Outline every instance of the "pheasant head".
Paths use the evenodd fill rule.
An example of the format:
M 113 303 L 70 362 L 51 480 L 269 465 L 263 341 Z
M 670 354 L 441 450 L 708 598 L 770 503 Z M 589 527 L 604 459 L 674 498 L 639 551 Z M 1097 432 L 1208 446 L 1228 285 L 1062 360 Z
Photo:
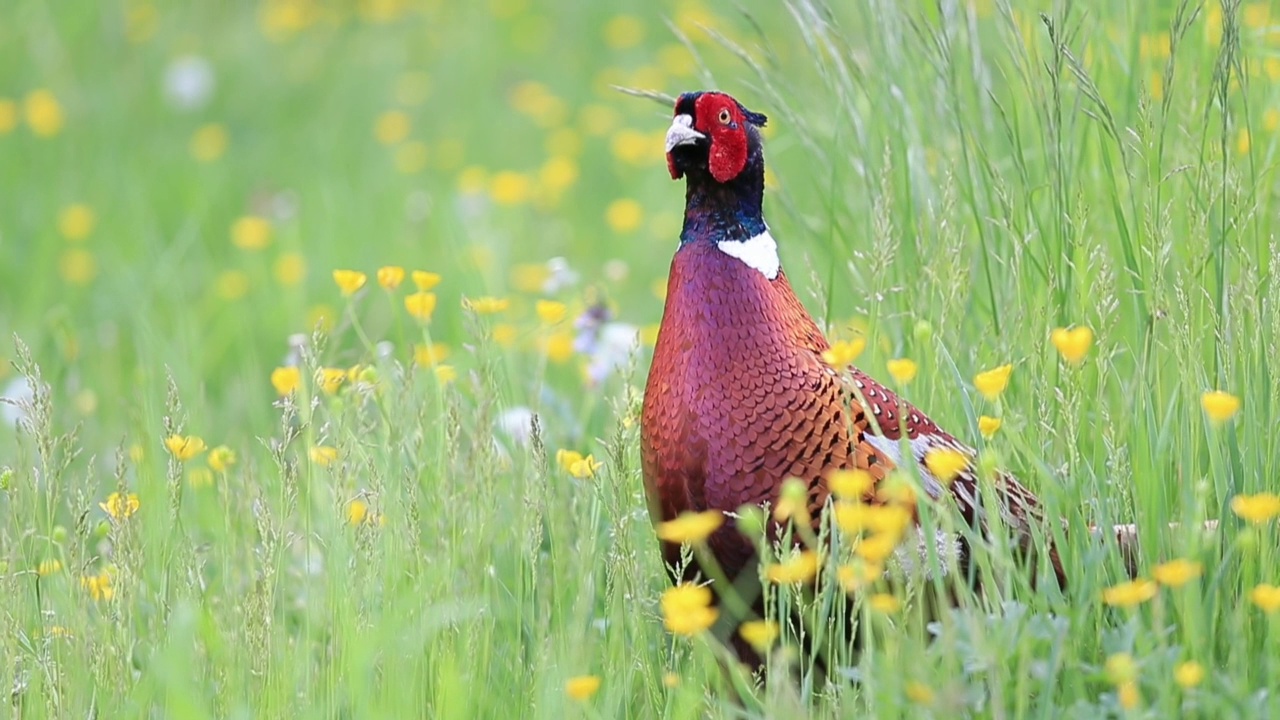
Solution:
M 669 170 L 674 180 L 689 175 L 690 183 L 713 182 L 726 185 L 745 176 L 759 175 L 763 180 L 763 162 L 759 129 L 767 123 L 766 116 L 748 110 L 732 97 L 718 92 L 700 91 L 680 94 L 675 106 L 675 116 L 666 136 L 666 154 Z
M 672 178 L 686 180 L 686 207 L 681 239 L 681 247 L 702 242 L 714 245 L 761 271 L 770 280 L 776 279 L 780 270 L 774 240 L 769 236 L 762 212 L 764 185 L 764 160 L 760 130 L 767 122 L 765 115 L 748 110 L 731 96 L 720 92 L 700 91 L 681 94 L 675 104 L 673 121 L 666 135 L 666 159 Z

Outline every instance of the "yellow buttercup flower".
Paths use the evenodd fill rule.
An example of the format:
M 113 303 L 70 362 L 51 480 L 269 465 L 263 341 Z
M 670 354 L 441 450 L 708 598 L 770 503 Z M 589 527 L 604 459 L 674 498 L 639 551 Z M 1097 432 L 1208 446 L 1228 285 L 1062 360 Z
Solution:
M 137 512 L 140 507 L 140 501 L 138 495 L 133 493 L 123 494 L 115 492 L 109 495 L 105 502 L 99 503 L 99 507 L 113 519 L 118 520 L 128 518 Z
M 432 289 L 439 284 L 442 278 L 440 274 L 432 272 L 420 270 L 414 270 L 411 274 L 412 281 L 418 290 L 424 292 Z
M 533 120 L 537 125 L 546 128 L 562 126 L 568 117 L 568 108 L 566 102 L 555 95 L 543 84 L 533 81 L 527 81 L 517 85 L 512 91 L 509 98 L 512 108 Z
M 1267 613 L 1273 613 L 1280 610 L 1280 587 L 1264 583 L 1258 585 L 1251 590 L 1249 596 L 1251 601 L 1262 610 Z
M 856 555 L 867 563 L 874 565 L 882 565 L 893 552 L 901 538 L 901 534 L 886 532 L 880 532 L 863 538 L 854 549 Z
M 629 198 L 614 200 L 607 206 L 605 216 L 606 222 L 612 231 L 616 233 L 628 233 L 637 230 L 643 223 L 644 215 L 642 206 L 636 201 Z
M 538 174 L 541 187 L 548 191 L 553 198 L 558 198 L 562 193 L 576 182 L 580 173 L 577 162 L 571 158 L 561 155 L 557 155 L 548 159 L 541 167 Z
M 39 89 L 28 94 L 24 100 L 24 111 L 26 122 L 36 136 L 44 138 L 53 137 L 60 132 L 64 124 L 64 117 L 62 107 L 56 96 L 50 91 L 46 89 Z
M 1116 653 L 1106 658 L 1104 669 L 1109 681 L 1118 685 L 1122 683 L 1133 681 L 1137 676 L 1138 671 L 1137 664 L 1129 653 Z
M 407 138 L 411 131 L 411 122 L 409 116 L 404 111 L 392 110 L 379 115 L 375 122 L 373 133 L 376 140 L 381 144 L 389 146 L 402 142 Z
M 592 697 L 598 690 L 601 684 L 601 680 L 598 676 L 592 675 L 583 675 L 571 678 L 566 682 L 565 689 L 566 694 L 572 699 L 576 701 L 585 701 Z
M 370 515 L 368 504 L 362 500 L 358 499 L 354 499 L 349 502 L 346 507 L 346 520 L 349 525 L 358 525 L 366 521 Z
M 894 472 L 883 482 L 878 485 L 877 489 L 876 498 L 882 502 L 892 505 L 907 507 L 914 506 L 917 501 L 917 493 L 915 484 L 904 475 L 898 472 Z
M 95 256 L 89 251 L 79 248 L 71 248 L 64 251 L 59 258 L 59 272 L 65 281 L 73 285 L 86 285 L 96 277 L 98 270 Z
M 999 430 L 1002 426 L 1002 419 L 984 415 L 979 417 L 978 426 L 981 434 L 988 439 L 992 438 Z
M 343 383 L 347 378 L 347 374 L 343 369 L 337 368 L 319 368 L 316 374 L 316 382 L 326 394 L 335 394 Z
M 660 602 L 665 628 L 672 633 L 685 636 L 693 636 L 705 631 L 713 625 L 718 616 L 718 610 L 710 605 L 712 597 L 709 588 L 689 583 L 681 583 L 663 592 Z
M 263 217 L 250 215 L 238 218 L 231 226 L 231 238 L 233 245 L 240 249 L 252 251 L 262 250 L 268 246 L 272 238 L 272 226 L 269 220 Z
M 188 436 L 174 435 L 165 439 L 164 443 L 168 451 L 177 459 L 184 462 L 194 458 L 206 449 L 206 445 L 203 439 L 197 436 Z
M 554 325 L 563 321 L 567 314 L 567 308 L 565 304 L 561 302 L 550 300 L 537 300 L 535 307 L 535 311 L 541 322 L 547 325 Z
M 1137 683 L 1133 681 L 1127 681 L 1117 685 L 1117 698 L 1121 707 L 1127 710 L 1131 710 L 1137 707 L 1141 701 L 1141 695 Z
M 1176 683 L 1184 689 L 1191 689 L 1201 684 L 1205 675 L 1205 671 L 1202 665 L 1194 661 L 1188 661 L 1179 664 L 1174 671 L 1174 678 Z
M 900 385 L 905 385 L 910 383 L 915 377 L 918 370 L 918 366 L 914 361 L 904 358 L 889 360 L 886 364 L 886 368 L 893 379 Z
M 911 522 L 911 512 L 901 505 L 870 505 L 853 502 L 840 501 L 834 505 L 834 519 L 837 526 L 841 531 L 849 535 L 858 535 L 865 532 L 900 536 Z
M 1008 385 L 1013 368 L 1012 364 L 1006 364 L 999 367 L 979 373 L 974 378 L 974 386 L 989 400 L 994 401 L 1004 392 Z
M 339 456 L 338 450 L 334 447 L 330 446 L 314 446 L 309 449 L 309 456 L 312 462 L 320 466 L 328 466 L 337 460 Z
M 1162 33 L 1143 33 L 1139 38 L 1139 57 L 1144 60 L 1152 59 L 1163 60 L 1168 58 L 1171 53 L 1171 43 L 1170 32 Z
M 1108 678 L 1117 688 L 1117 697 L 1121 706 L 1127 710 L 1135 708 L 1140 703 L 1140 695 L 1136 681 L 1138 674 L 1138 667 L 1132 656 L 1127 653 L 1117 653 L 1108 657 L 1105 664 L 1105 671 Z
M 388 290 L 396 290 L 405 278 L 406 272 L 404 268 L 399 266 L 385 266 L 378 269 L 376 273 L 377 280 L 380 286 Z
M 642 344 L 648 347 L 655 347 L 660 329 L 660 325 L 656 322 L 640 327 L 640 339 Z
M 1052 331 L 1050 338 L 1052 343 L 1064 360 L 1072 364 L 1077 364 L 1081 363 L 1092 346 L 1094 338 L 1093 331 L 1088 326 L 1078 326 L 1070 329 L 1064 328 L 1057 328 Z
M 360 382 L 361 377 L 366 369 L 373 371 L 372 366 L 363 366 L 358 363 L 351 366 L 344 371 L 344 376 L 343 381 L 350 384 L 354 384 Z
M 876 593 L 869 597 L 867 601 L 871 609 L 882 614 L 892 614 L 897 612 L 901 607 L 902 602 L 897 596 L 891 593 Z
M 334 270 L 332 274 L 335 282 L 344 297 L 350 297 L 363 287 L 367 279 L 365 273 L 353 270 L 339 269 L 341 270 Z
M 258 14 L 258 23 L 263 35 L 273 42 L 280 42 L 285 40 L 307 27 L 315 21 L 317 13 L 307 6 L 297 2 L 270 2 L 262 5 Z
M 583 455 L 575 451 L 562 449 L 557 451 L 556 459 L 561 468 L 574 477 L 580 479 L 587 479 L 592 477 L 603 464 L 595 460 L 591 454 Z
M 429 345 L 423 344 L 414 345 L 414 362 L 418 365 L 423 367 L 440 364 L 449 356 L 450 350 L 447 345 L 440 343 L 433 343 Z
M 96 216 L 92 208 L 84 204 L 77 203 L 65 207 L 59 214 L 57 224 L 60 234 L 69 241 L 76 242 L 86 239 L 92 232 L 96 223 Z
M 719 510 L 709 510 L 702 512 L 683 512 L 675 519 L 660 523 L 657 527 L 657 536 L 662 540 L 675 543 L 699 543 L 704 541 L 724 523 L 724 515 Z
M 429 155 L 428 146 L 423 141 L 413 140 L 400 145 L 395 149 L 393 162 L 398 172 L 404 175 L 412 175 L 422 172 L 427 166 Z
M 644 27 L 642 21 L 633 15 L 618 15 L 609 20 L 604 27 L 604 37 L 606 45 L 612 50 L 621 50 L 635 47 L 643 41 L 644 35 Z
M 1176 559 L 1171 561 L 1157 565 L 1152 572 L 1153 577 L 1157 583 L 1172 588 L 1177 588 L 1200 576 L 1202 569 L 1202 564 L 1185 559 Z
M 867 342 L 864 337 L 857 337 L 847 341 L 842 340 L 834 343 L 826 350 L 822 352 L 821 357 L 826 364 L 834 368 L 841 369 L 853 363 L 865 349 Z
M 594 136 L 606 136 L 615 129 L 620 123 L 622 119 L 621 113 L 613 107 L 596 103 L 592 103 L 582 107 L 579 112 L 579 125 L 584 133 Z
M 96 601 L 111 601 L 114 597 L 115 591 L 112 583 L 110 574 L 105 571 L 99 574 L 90 576 L 85 576 L 81 578 L 81 585 L 90 595 Z
M 918 681 L 910 681 L 905 687 L 905 694 L 910 701 L 918 705 L 929 705 L 933 703 L 935 699 L 935 695 L 932 689 L 927 685 Z
M 225 445 L 221 445 L 211 449 L 206 460 L 210 468 L 217 472 L 224 472 L 232 465 L 236 462 L 236 454 L 232 449 Z
M 1204 393 L 1201 398 L 1202 409 L 1213 423 L 1223 423 L 1229 420 L 1237 414 L 1241 406 L 1240 398 L 1224 391 L 1217 390 Z
M 420 322 L 429 322 L 438 301 L 434 293 L 420 291 L 409 295 L 404 298 L 404 304 L 406 309 L 411 316 Z
M 510 303 L 508 299 L 489 296 L 483 296 L 473 299 L 467 298 L 463 298 L 462 303 L 462 308 L 471 310 L 479 315 L 488 315 L 500 313 L 508 309 Z
M 494 203 L 501 205 L 514 205 L 526 202 L 532 193 L 532 183 L 529 176 L 510 170 L 496 172 L 489 183 L 489 194 Z
M 273 265 L 273 274 L 280 285 L 286 287 L 294 286 L 302 282 L 306 275 L 306 258 L 299 252 L 286 252 L 277 257 Z
M 787 584 L 808 583 L 813 581 L 817 574 L 820 563 L 819 555 L 811 550 L 805 550 L 794 554 L 782 562 L 770 564 L 766 568 L 766 578 L 771 582 L 778 584 Z
M 473 165 L 465 168 L 458 174 L 456 182 L 459 193 L 466 195 L 476 195 L 485 191 L 489 182 L 489 173 L 485 168 Z
M 271 374 L 270 380 L 273 387 L 279 396 L 285 396 L 291 394 L 300 386 L 301 380 L 301 373 L 299 368 L 291 366 L 286 367 L 279 367 L 273 370 Z
M 1280 110 L 1273 108 L 1269 108 L 1263 114 L 1263 126 L 1266 131 L 1270 133 L 1280 130 Z M 1275 80 L 1280 79 L 1280 58 L 1269 58 L 1263 62 L 1267 70 L 1268 79 Z M 1 129 L 0 134 L 4 134 Z
M 558 331 L 539 339 L 539 346 L 551 362 L 561 364 L 571 359 L 575 353 L 574 336 L 570 331 Z M 495 341 L 497 338 L 497 328 L 495 328 Z
M 37 574 L 40 576 L 47 576 L 58 572 L 62 570 L 63 566 L 62 562 L 58 559 L 54 558 L 41 561 L 37 567 Z
M 855 563 L 843 565 L 837 568 L 837 579 L 845 591 L 851 593 L 856 592 L 874 583 L 884 575 L 884 570 L 882 565 L 863 562 L 855 562 Z
M 328 306 L 322 303 L 311 306 L 307 311 L 306 320 L 304 326 L 310 328 L 317 329 L 323 332 L 327 333 L 332 331 L 334 327 L 334 311 Z
M 844 469 L 833 471 L 828 475 L 827 482 L 830 493 L 843 500 L 857 500 L 868 494 L 874 486 L 875 480 L 867 471 L 857 469 L 851 470 Z
M 656 145 L 648 134 L 632 129 L 621 129 L 613 135 L 610 146 L 613 155 L 618 159 L 629 164 L 638 165 L 650 162 L 652 156 L 661 157 L 662 145 Z M 590 133 L 591 129 L 587 127 L 586 131 Z
M 216 161 L 224 155 L 229 145 L 229 136 L 225 126 L 217 123 L 211 123 L 198 128 L 193 135 L 190 142 L 190 153 L 197 161 L 206 163 Z
M 234 301 L 244 297 L 250 290 L 250 279 L 246 271 L 235 269 L 222 271 L 215 279 L 214 284 L 215 292 L 220 299 L 228 301 Z
M 765 652 L 776 642 L 780 634 L 780 628 L 777 622 L 770 620 L 751 620 L 743 623 L 738 630 L 740 636 L 759 652 Z
M 158 14 L 155 6 L 147 2 L 131 4 L 126 11 L 124 33 L 125 38 L 132 44 L 140 44 L 145 42 L 153 36 L 158 25 Z
M 1157 587 L 1156 583 L 1142 578 L 1118 584 L 1103 591 L 1103 601 L 1108 605 L 1119 607 L 1133 607 L 1151 599 L 1156 595 Z
M 944 485 L 950 484 L 953 480 L 969 467 L 969 459 L 963 452 L 950 448 L 939 448 L 930 450 L 925 454 L 924 463 L 928 470 Z
M 1241 18 L 1245 27 L 1256 30 L 1262 29 L 1268 26 L 1271 21 L 1269 4 L 1265 3 L 1248 3 L 1244 5 L 1241 14 Z
M 434 373 L 439 384 L 448 384 L 456 380 L 458 374 L 456 369 L 450 365 L 437 365 L 434 369 Z
M 1232 498 L 1230 505 L 1232 511 L 1238 516 L 1250 523 L 1255 524 L 1265 523 L 1280 515 L 1280 496 L 1269 492 L 1265 492 L 1252 495 L 1238 495 Z

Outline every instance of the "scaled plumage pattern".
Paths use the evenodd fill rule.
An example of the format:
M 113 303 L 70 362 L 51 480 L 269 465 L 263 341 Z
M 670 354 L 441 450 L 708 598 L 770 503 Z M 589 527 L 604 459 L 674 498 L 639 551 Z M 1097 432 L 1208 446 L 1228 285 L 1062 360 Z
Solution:
M 971 459 L 976 454 L 895 394 L 854 367 L 842 372 L 827 365 L 820 356 L 830 345 L 791 288 L 762 215 L 764 165 L 760 132 L 767 119 L 720 92 L 695 92 L 679 96 L 666 144 L 671 177 L 686 179 L 686 208 L 680 245 L 671 264 L 665 308 L 645 392 L 642 422 L 642 461 L 646 489 L 655 521 L 671 520 L 683 512 L 713 509 L 729 513 L 746 504 L 777 504 L 784 479 L 795 476 L 807 485 L 810 517 L 817 519 L 828 497 L 827 475 L 838 469 L 865 469 L 878 483 L 900 462 L 903 433 L 918 464 L 926 491 L 936 500 L 948 494 L 969 524 L 986 528 L 973 467 L 965 467 L 949 484 L 936 481 L 925 468 L 925 454 L 937 448 L 953 448 Z M 995 482 L 998 511 L 1024 548 L 1031 549 L 1031 526 L 1040 519 L 1036 497 L 1009 475 L 1000 475 Z M 730 577 L 754 568 L 754 545 L 728 522 L 709 539 L 710 550 Z M 664 557 L 672 567 L 679 558 L 680 546 L 664 542 Z M 1061 584 L 1066 582 L 1055 551 L 1048 557 Z M 700 574 L 697 565 L 686 570 L 686 580 Z

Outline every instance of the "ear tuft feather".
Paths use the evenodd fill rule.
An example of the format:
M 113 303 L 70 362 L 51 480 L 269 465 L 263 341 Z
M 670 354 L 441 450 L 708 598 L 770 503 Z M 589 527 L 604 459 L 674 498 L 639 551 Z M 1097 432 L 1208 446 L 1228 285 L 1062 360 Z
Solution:
M 740 106 L 744 116 L 749 123 L 757 127 L 764 127 L 767 123 L 767 116 L 761 113 L 750 111 Z

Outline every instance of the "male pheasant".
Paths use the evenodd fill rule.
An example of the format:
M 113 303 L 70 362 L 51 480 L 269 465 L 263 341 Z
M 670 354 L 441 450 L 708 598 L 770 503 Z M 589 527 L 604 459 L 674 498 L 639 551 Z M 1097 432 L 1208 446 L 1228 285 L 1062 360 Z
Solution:
M 973 467 L 964 468 L 948 485 L 931 476 L 923 460 L 930 450 L 950 447 L 971 458 L 975 454 L 918 410 L 854 367 L 841 372 L 822 361 L 829 344 L 790 286 L 763 216 L 764 165 L 760 132 L 767 117 L 748 110 L 730 96 L 716 92 L 693 92 L 680 95 L 666 140 L 667 162 L 672 179 L 686 179 L 686 207 L 680 243 L 671 265 L 665 307 L 645 393 L 642 420 L 642 462 L 646 490 L 655 520 L 670 520 L 687 511 L 718 510 L 729 513 L 746 504 L 777 504 L 784 479 L 795 476 L 807 485 L 810 517 L 817 519 L 828 497 L 827 476 L 836 469 L 861 469 L 878 481 L 902 461 L 903 433 L 919 467 L 925 491 L 936 500 L 949 493 L 966 521 L 978 529 L 986 526 Z M 1036 497 L 1009 475 L 1000 475 L 995 484 L 999 513 L 1025 549 L 1031 549 L 1031 526 L 1040 518 Z M 707 541 L 719 564 L 731 578 L 754 567 L 754 545 L 728 522 Z M 679 545 L 664 543 L 664 557 L 673 569 L 680 556 Z M 1055 551 L 1049 557 L 1060 582 L 1066 582 Z M 693 580 L 701 570 L 695 565 L 686 569 L 684 579 Z

